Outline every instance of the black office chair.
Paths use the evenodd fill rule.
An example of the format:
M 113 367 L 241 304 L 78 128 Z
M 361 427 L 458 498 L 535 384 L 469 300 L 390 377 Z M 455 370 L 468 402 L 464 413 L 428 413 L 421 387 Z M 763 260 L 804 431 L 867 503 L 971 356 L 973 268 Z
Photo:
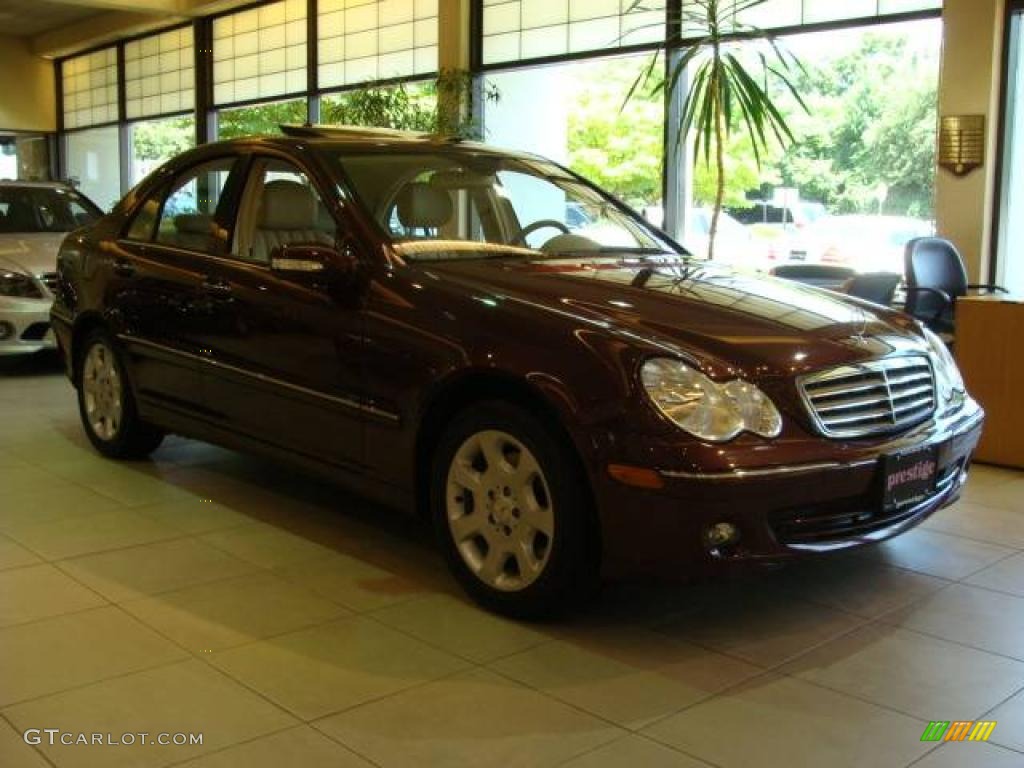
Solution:
M 787 264 L 776 266 L 771 270 L 771 274 L 777 277 L 817 287 L 832 289 L 839 289 L 844 283 L 855 275 L 855 270 L 844 267 L 816 264 Z
M 842 290 L 849 295 L 858 298 L 887 307 L 891 306 L 897 289 L 902 279 L 902 275 L 891 273 L 868 273 L 854 276 L 843 285 Z
M 951 241 L 935 237 L 924 237 L 910 240 L 905 249 L 906 300 L 905 311 L 923 322 L 935 332 L 952 334 L 954 329 L 955 300 L 974 290 L 1007 293 L 1004 288 L 994 285 L 969 285 L 962 257 Z

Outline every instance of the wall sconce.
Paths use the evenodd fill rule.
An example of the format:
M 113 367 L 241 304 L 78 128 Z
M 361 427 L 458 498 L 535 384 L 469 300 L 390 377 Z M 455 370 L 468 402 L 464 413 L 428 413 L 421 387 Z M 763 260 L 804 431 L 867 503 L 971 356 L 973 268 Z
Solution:
M 960 116 L 945 116 L 941 118 L 938 153 L 938 165 L 959 177 L 965 176 L 975 169 L 983 165 L 985 145 L 985 115 L 962 115 Z

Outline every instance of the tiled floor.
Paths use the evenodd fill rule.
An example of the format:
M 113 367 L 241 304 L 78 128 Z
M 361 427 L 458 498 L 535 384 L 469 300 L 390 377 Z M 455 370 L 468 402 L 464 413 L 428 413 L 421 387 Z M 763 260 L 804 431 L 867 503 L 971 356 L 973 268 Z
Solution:
M 424 528 L 294 471 L 198 443 L 170 438 L 149 463 L 119 464 L 99 459 L 80 432 L 71 389 L 52 362 L 36 361 L 0 367 L 0 766 L 268 766 L 670 766 L 693 767 L 850 766 L 1024 766 L 1024 475 L 977 467 L 963 501 L 914 532 L 876 549 L 724 582 L 687 586 L 619 586 L 587 614 L 559 623 L 523 626 L 497 618 L 467 604 L 448 576 Z M 49 728 L 71 733 L 203 733 L 203 746 L 26 745 L 23 731 Z M 919 739 L 928 720 L 997 720 L 990 743 L 924 744 Z

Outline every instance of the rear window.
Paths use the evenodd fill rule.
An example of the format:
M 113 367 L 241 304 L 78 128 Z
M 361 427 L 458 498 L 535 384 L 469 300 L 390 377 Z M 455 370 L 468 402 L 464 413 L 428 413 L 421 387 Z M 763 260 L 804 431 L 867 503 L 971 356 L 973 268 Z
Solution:
M 103 214 L 90 200 L 73 190 L 63 188 L 2 186 L 0 190 L 0 233 L 38 233 L 67 232 L 92 223 Z

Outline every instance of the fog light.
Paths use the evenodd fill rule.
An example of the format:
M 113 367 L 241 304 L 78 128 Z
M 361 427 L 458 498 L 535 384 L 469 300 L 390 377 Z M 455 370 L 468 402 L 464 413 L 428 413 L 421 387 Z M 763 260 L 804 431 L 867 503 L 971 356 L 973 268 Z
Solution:
M 0 341 L 6 340 L 13 336 L 15 330 L 13 325 L 7 322 L 0 322 Z
M 703 539 L 705 547 L 710 550 L 714 550 L 733 545 L 739 540 L 740 536 L 739 529 L 731 523 L 727 522 L 720 522 L 706 527 L 703 533 Z

